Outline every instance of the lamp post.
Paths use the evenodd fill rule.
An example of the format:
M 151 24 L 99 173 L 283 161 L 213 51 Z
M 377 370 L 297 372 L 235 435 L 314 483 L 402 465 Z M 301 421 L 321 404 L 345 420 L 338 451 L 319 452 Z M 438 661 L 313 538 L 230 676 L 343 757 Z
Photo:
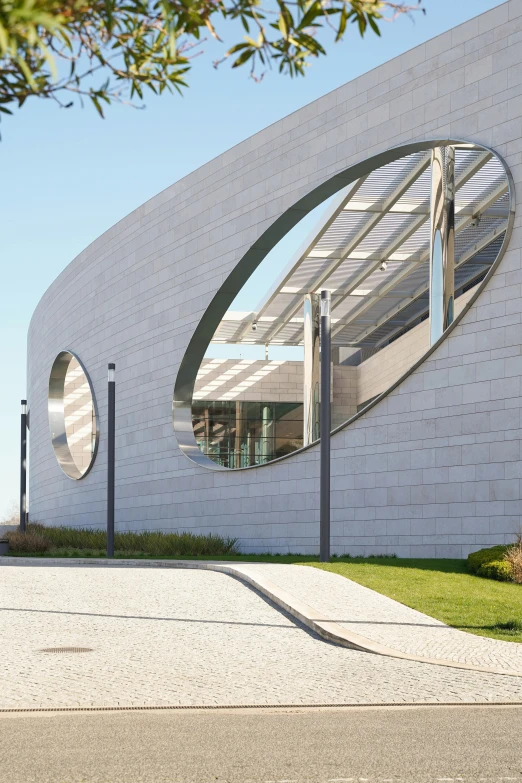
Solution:
M 331 294 L 329 290 L 322 290 L 320 304 L 320 394 L 321 398 L 320 405 L 320 562 L 328 562 L 330 558 L 330 442 L 331 420 L 331 320 Z
M 20 531 L 25 533 L 26 529 L 27 505 L 27 400 L 21 400 L 21 428 L 20 451 L 20 506 L 19 517 Z
M 114 496 L 115 492 L 115 363 L 108 363 L 108 444 L 107 467 L 107 557 L 114 557 L 114 512 L 115 500 Z

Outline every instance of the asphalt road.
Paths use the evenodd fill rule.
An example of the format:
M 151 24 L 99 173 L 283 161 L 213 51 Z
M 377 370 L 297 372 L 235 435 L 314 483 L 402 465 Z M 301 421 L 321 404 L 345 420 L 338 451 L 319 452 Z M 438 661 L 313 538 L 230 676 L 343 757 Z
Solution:
M 522 781 L 522 707 L 455 707 L 340 708 L 325 710 L 160 711 L 138 712 L 11 714 L 0 714 L 0 781 L 10 783 L 169 783 L 261 782 L 304 781 L 316 783 L 359 781 L 397 781 L 417 783 L 447 781 Z

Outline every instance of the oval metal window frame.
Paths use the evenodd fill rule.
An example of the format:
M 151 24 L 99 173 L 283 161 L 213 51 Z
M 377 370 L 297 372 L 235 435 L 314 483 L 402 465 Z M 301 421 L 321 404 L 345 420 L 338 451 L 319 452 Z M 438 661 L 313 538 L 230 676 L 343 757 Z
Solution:
M 52 364 L 49 378 L 48 399 L 48 413 L 52 447 L 59 466 L 66 476 L 74 480 L 80 480 L 86 477 L 92 468 L 97 456 L 100 435 L 99 428 L 99 416 L 96 398 L 90 377 L 82 361 L 76 353 L 68 349 L 58 353 Z M 95 424 L 95 441 L 90 463 L 86 470 L 82 473 L 78 468 L 75 463 L 68 445 L 65 423 L 64 408 L 64 389 L 67 370 L 72 359 L 77 361 L 88 382 L 94 410 Z
M 241 258 L 214 296 L 204 313 L 195 330 L 182 358 L 175 381 L 172 405 L 172 419 L 174 432 L 181 452 L 193 463 L 210 470 L 237 472 L 270 466 L 289 459 L 318 444 L 319 440 L 269 462 L 244 467 L 230 468 L 216 464 L 199 449 L 192 426 L 192 400 L 197 375 L 209 344 L 224 314 L 249 278 L 277 243 L 312 210 L 360 177 L 367 176 L 376 169 L 416 152 L 427 151 L 440 146 L 464 144 L 472 145 L 479 150 L 491 153 L 503 166 L 508 183 L 509 197 L 509 215 L 504 239 L 495 261 L 474 294 L 457 317 L 437 342 L 432 345 L 421 358 L 387 389 L 372 400 L 369 404 L 330 432 L 334 434 L 347 427 L 380 402 L 422 364 L 449 335 L 472 306 L 489 282 L 505 253 L 512 233 L 515 215 L 515 186 L 510 170 L 503 158 L 498 152 L 484 144 L 467 139 L 457 138 L 439 138 L 398 145 L 353 165 L 336 174 L 311 191 L 278 217 Z

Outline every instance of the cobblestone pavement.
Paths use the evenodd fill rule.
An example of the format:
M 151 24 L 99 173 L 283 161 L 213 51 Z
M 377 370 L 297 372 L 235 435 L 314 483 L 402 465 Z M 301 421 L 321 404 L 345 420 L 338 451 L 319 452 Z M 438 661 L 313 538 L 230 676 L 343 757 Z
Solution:
M 371 640 L 408 654 L 434 659 L 441 659 L 481 666 L 522 672 L 522 644 L 481 637 L 452 628 L 437 620 L 356 583 L 340 575 L 310 567 L 287 565 L 249 564 L 248 570 L 260 573 L 282 588 L 324 614 L 313 619 L 332 619 L 342 626 Z
M 522 678 L 459 670 L 362 653 L 327 643 L 297 625 L 240 581 L 223 574 L 205 571 L 143 568 L 42 567 L 6 566 L 0 569 L 0 708 L 25 707 L 280 704 L 447 702 L 522 702 Z M 59 654 L 41 652 L 42 647 L 92 647 L 92 652 Z

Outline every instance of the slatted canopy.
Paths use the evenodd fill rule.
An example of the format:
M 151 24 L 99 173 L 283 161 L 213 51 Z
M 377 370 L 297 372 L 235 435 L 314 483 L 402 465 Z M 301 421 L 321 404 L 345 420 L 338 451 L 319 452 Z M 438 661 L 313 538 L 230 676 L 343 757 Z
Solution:
M 379 348 L 426 316 L 429 309 L 429 245 L 430 229 L 431 151 L 422 151 L 397 160 L 357 180 L 339 194 L 308 239 L 261 301 L 255 312 L 226 312 L 213 338 L 212 343 L 298 345 L 303 343 L 303 298 L 305 294 L 330 289 L 332 297 L 332 344 L 342 346 Z M 509 184 L 501 162 L 489 152 L 467 145 L 457 145 L 455 149 L 455 292 L 456 297 L 481 279 L 496 259 L 507 227 L 509 208 Z

